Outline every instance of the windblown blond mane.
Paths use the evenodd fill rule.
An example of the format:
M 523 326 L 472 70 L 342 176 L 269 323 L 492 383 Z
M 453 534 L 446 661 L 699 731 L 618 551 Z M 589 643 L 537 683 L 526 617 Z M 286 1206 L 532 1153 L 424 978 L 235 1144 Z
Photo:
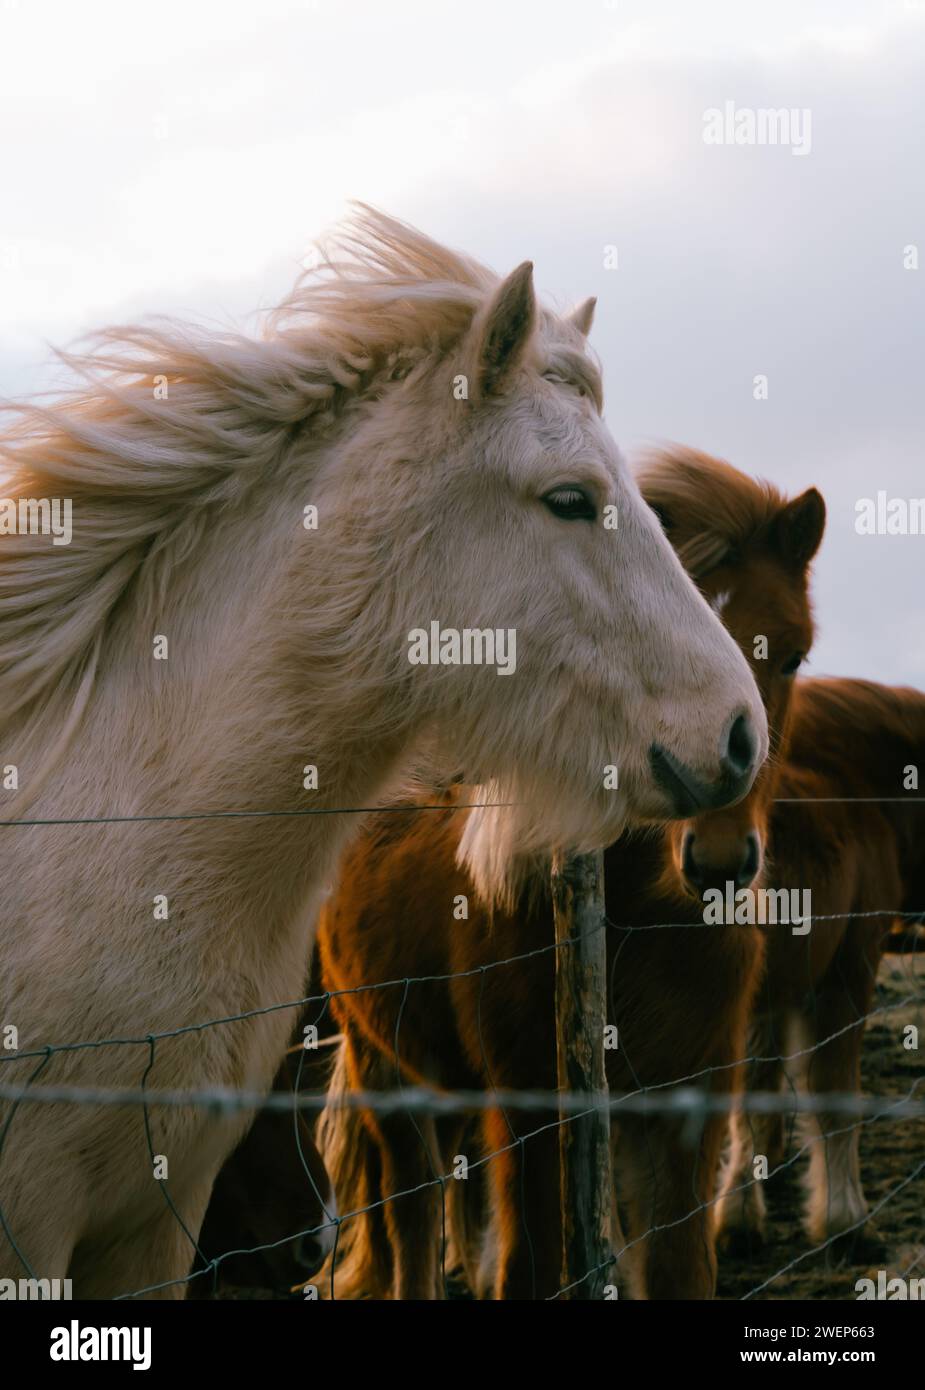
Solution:
M 0 545 L 0 733 L 23 707 L 60 695 L 73 704 L 75 719 L 92 682 L 106 619 L 151 557 L 188 555 L 215 505 L 241 496 L 255 480 L 286 465 L 288 444 L 307 420 L 336 412 L 348 401 L 375 388 L 376 378 L 450 347 L 465 331 L 498 277 L 475 261 L 448 249 L 398 221 L 358 203 L 352 216 L 319 247 L 320 264 L 298 281 L 290 297 L 268 317 L 259 336 L 219 333 L 169 319 L 109 328 L 93 335 L 87 351 L 58 353 L 82 382 L 51 405 L 34 401 L 3 406 L 13 419 L 0 433 L 5 496 L 72 499 L 74 537 L 69 547 L 52 549 L 47 536 L 7 536 Z M 156 377 L 167 386 L 167 399 L 155 398 Z
M 646 501 L 662 515 L 673 545 L 688 572 L 697 580 L 723 562 L 737 548 L 754 542 L 785 505 L 785 498 L 771 483 L 751 479 L 726 462 L 686 446 L 670 444 L 641 456 L 635 475 Z

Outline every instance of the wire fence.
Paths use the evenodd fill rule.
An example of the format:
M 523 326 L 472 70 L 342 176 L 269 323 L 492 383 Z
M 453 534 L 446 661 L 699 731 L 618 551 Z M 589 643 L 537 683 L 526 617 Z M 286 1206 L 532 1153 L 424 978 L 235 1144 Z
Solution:
M 294 1141 L 305 1179 L 322 1219 L 277 1238 L 207 1256 L 186 1224 L 165 1179 L 158 1179 L 164 1200 L 186 1237 L 199 1266 L 186 1276 L 124 1291 L 119 1298 L 132 1299 L 210 1279 L 216 1292 L 222 1266 L 233 1258 L 266 1254 L 308 1237 L 330 1236 L 332 1247 L 327 1263 L 327 1292 L 335 1299 L 340 1240 L 346 1224 L 429 1189 L 439 1193 L 441 1208 L 440 1266 L 445 1292 L 449 1291 L 445 1261 L 448 1245 L 447 1192 L 457 1173 L 436 1171 L 435 1158 L 419 1130 L 432 1176 L 343 1213 L 337 1212 L 315 1179 L 300 1136 L 298 1117 L 340 1107 L 383 1115 L 429 1116 L 557 1112 L 558 1117 L 525 1133 L 516 1133 L 508 1120 L 511 1141 L 470 1159 L 466 1172 L 477 1172 L 517 1148 L 523 1154 L 532 1140 L 599 1110 L 618 1121 L 625 1116 L 684 1118 L 691 1143 L 708 1115 L 846 1118 L 846 1124 L 818 1132 L 791 1149 L 764 1177 L 753 1177 L 724 1191 L 725 1202 L 791 1169 L 816 1146 L 882 1121 L 911 1122 L 925 1119 L 925 1099 L 918 1094 L 925 1075 L 916 1077 L 903 1095 L 799 1091 L 790 1070 L 848 1032 L 925 1005 L 925 984 L 914 959 L 908 973 L 910 992 L 875 1007 L 804 1048 L 748 1056 L 619 1093 L 495 1087 L 480 1028 L 484 1089 L 453 1090 L 404 1082 L 399 1030 L 409 987 L 447 983 L 491 974 L 576 945 L 576 937 L 551 942 L 467 970 L 393 978 L 338 990 L 329 990 L 171 1029 L 132 1036 L 70 1040 L 0 1056 L 0 1100 L 10 1105 L 0 1136 L 0 1177 L 14 1122 L 25 1124 L 31 1105 L 141 1107 L 149 1162 L 157 1155 L 152 1113 L 159 1109 L 196 1107 L 215 1117 L 241 1112 L 292 1114 Z M 316 1027 L 323 1023 L 333 998 L 402 988 L 392 1059 L 398 1084 L 391 1090 L 302 1091 L 303 1067 L 311 1048 L 300 1046 L 297 1073 L 290 1093 L 223 1089 L 154 1089 L 148 1082 L 157 1061 L 159 1044 L 291 1010 L 304 1028 L 310 1010 Z M 104 1048 L 139 1048 L 143 1054 L 137 1087 L 96 1087 L 51 1084 L 42 1074 L 57 1055 Z M 925 1157 L 854 1222 L 807 1247 L 739 1296 L 756 1298 L 789 1272 L 860 1230 L 925 1173 Z M 631 1240 L 615 1239 L 607 1259 L 556 1290 L 550 1297 L 563 1298 L 602 1273 L 618 1268 L 623 1258 L 647 1239 L 697 1218 L 721 1199 L 698 1200 L 671 1222 L 653 1224 Z M 737 1088 L 718 1094 L 708 1084 L 715 1074 L 771 1063 L 785 1067 L 786 1090 L 765 1091 Z M 113 822 L 310 814 L 267 811 L 5 822 L 0 825 L 108 824 Z M 901 912 L 891 908 L 813 916 L 813 924 L 868 919 L 917 923 L 925 920 L 925 910 Z M 598 930 L 629 933 L 717 928 L 704 922 L 616 923 L 607 919 Z M 0 1228 L 30 1279 L 38 1277 L 7 1220 L 0 1191 Z M 8 1080 L 11 1066 L 36 1063 L 25 1080 Z M 351 808 L 365 814 L 410 810 L 406 806 Z M 925 1257 L 924 1246 L 904 1272 L 906 1277 Z M 447 803 L 413 809 L 447 811 Z M 323 814 L 347 814 L 349 807 Z

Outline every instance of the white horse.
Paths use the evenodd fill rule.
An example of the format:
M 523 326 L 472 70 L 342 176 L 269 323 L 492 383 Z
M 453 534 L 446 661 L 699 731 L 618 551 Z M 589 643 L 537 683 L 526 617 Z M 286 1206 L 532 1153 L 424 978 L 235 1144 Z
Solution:
M 73 503 L 71 545 L 35 533 L 0 535 L 0 764 L 4 826 L 0 1023 L 19 1033 L 0 1080 L 26 1082 L 46 1045 L 140 1039 L 52 1054 L 38 1083 L 137 1087 L 150 1059 L 145 1037 L 294 999 L 302 993 L 317 903 L 359 818 L 343 809 L 374 804 L 426 742 L 445 765 L 509 803 L 472 849 L 485 876 L 502 875 L 504 854 L 611 843 L 628 820 L 667 816 L 744 795 L 766 750 L 765 715 L 743 657 L 687 579 L 601 420 L 601 380 L 584 347 L 593 302 L 562 318 L 536 306 L 529 263 L 504 279 L 368 208 L 340 233 L 335 258 L 301 284 L 258 339 L 207 334 L 173 322 L 108 330 L 93 353 L 69 359 L 89 383 L 49 408 L 24 404 L 0 440 L 12 496 Z M 106 1297 L 164 1283 L 163 1295 L 180 1296 L 216 1171 L 249 1122 L 192 1109 L 151 1108 L 152 1163 L 140 1109 L 27 1103 L 13 1111 L 0 1158 L 0 1276 L 73 1277 L 75 1296 Z M 147 1086 L 269 1088 L 293 1022 L 290 1010 L 157 1040 Z M 411 662 L 409 635 L 436 622 L 442 631 L 514 630 L 517 668 Z

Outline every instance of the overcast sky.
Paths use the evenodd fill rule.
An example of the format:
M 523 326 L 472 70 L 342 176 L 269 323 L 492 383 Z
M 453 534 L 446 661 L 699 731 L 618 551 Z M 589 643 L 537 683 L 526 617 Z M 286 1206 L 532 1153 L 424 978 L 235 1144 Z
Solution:
M 811 670 L 925 685 L 925 536 L 858 536 L 854 503 L 883 489 L 891 498 L 925 497 L 923 307 L 925 303 L 925 0 L 773 0 L 639 0 L 389 0 L 160 0 L 154 7 L 107 0 L 0 0 L 0 395 L 17 395 L 48 383 L 47 346 L 104 323 L 164 311 L 241 322 L 284 295 L 311 240 L 358 196 L 505 270 L 531 256 L 540 288 L 564 303 L 595 293 L 601 298 L 592 340 L 604 364 L 609 426 L 626 448 L 673 437 L 713 452 L 792 491 L 816 483 L 829 502 L 829 530 L 816 572 L 819 637 Z M 703 112 L 731 101 L 737 107 L 809 110 L 811 147 L 705 145 Z M 918 246 L 922 269 L 904 269 L 904 247 Z M 753 378 L 767 376 L 768 399 L 754 400 Z M 608 248 L 616 247 L 617 269 L 604 268 Z

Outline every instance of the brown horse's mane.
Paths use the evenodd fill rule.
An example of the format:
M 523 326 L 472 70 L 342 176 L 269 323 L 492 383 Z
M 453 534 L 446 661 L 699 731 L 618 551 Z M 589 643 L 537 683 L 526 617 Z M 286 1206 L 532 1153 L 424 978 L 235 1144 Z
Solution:
M 680 444 L 668 444 L 642 455 L 636 469 L 637 480 L 647 502 L 659 515 L 677 553 L 691 577 L 698 580 L 724 562 L 734 563 L 737 549 L 760 542 L 787 501 L 781 492 L 769 482 L 752 479 L 725 461 Z

